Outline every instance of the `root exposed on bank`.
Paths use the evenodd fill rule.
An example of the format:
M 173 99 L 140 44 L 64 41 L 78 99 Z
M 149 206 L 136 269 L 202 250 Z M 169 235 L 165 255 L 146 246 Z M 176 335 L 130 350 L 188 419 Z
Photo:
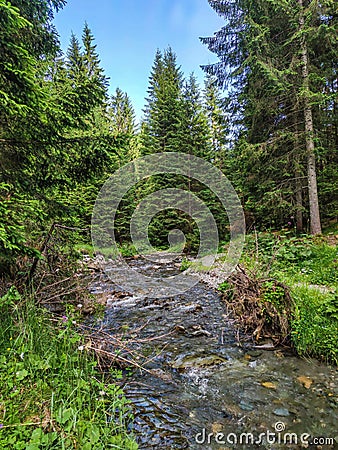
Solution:
M 223 298 L 234 316 L 235 324 L 246 334 L 250 334 L 257 343 L 263 339 L 271 339 L 274 345 L 290 345 L 290 320 L 293 302 L 288 287 L 282 283 L 272 278 L 260 279 L 247 273 L 243 267 L 238 266 L 236 272 L 231 275 L 227 281 L 228 287 L 224 293 Z

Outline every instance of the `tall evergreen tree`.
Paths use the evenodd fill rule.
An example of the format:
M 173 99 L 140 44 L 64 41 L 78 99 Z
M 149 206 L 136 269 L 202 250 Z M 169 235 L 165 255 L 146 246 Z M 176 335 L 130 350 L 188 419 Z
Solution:
M 6 120 L 7 115 L 18 114 L 25 114 L 35 105 L 39 95 L 39 89 L 35 82 L 36 78 L 36 61 L 29 51 L 27 44 L 21 41 L 19 34 L 21 30 L 29 29 L 33 26 L 29 21 L 20 15 L 20 11 L 5 0 L 0 0 L 0 43 L 1 47 L 0 58 L 0 112 L 1 124 Z
M 105 77 L 104 72 L 100 65 L 100 61 L 97 53 L 93 35 L 87 24 L 85 24 L 82 39 L 82 47 L 76 36 L 72 34 L 67 52 L 66 69 L 66 76 L 71 82 L 71 90 L 68 94 L 68 98 L 63 99 L 68 107 L 72 110 L 72 115 L 79 118 L 78 126 L 81 128 L 89 126 L 91 120 L 97 119 L 100 113 L 104 117 L 107 98 L 108 79 Z M 63 74 L 63 69 L 59 64 L 59 71 Z M 91 119 L 87 116 L 92 113 Z
M 104 99 L 107 95 L 108 84 L 109 84 L 108 80 L 104 73 L 104 71 L 100 65 L 100 60 L 98 54 L 96 50 L 97 46 L 94 42 L 94 36 L 87 23 L 85 23 L 82 36 L 82 40 L 84 49 L 83 57 L 88 79 L 94 82 L 97 87 L 98 91 L 98 95 Z
M 141 137 L 143 153 L 166 152 L 180 152 L 200 157 L 210 161 L 214 159 L 210 129 L 200 89 L 193 74 L 185 81 L 176 62 L 176 56 L 170 48 L 161 53 L 157 51 L 149 82 L 148 95 L 144 121 L 142 122 Z M 169 230 L 178 228 L 184 231 L 188 242 L 186 248 L 191 250 L 198 247 L 199 236 L 197 228 L 189 215 L 180 210 L 180 205 L 176 204 L 177 208 L 159 214 L 150 227 L 150 234 L 157 245 L 163 245 L 167 238 Z M 162 174 L 152 178 L 147 187 L 142 189 L 142 193 L 169 188 L 178 188 L 193 192 L 203 199 L 217 216 L 220 206 L 209 190 L 191 177 L 186 177 L 168 174 Z M 223 216 L 219 215 L 220 229 L 224 224 Z
M 312 82 L 315 71 L 313 64 L 310 64 L 309 56 L 320 33 L 328 37 L 336 27 L 333 20 L 334 7 L 331 1 L 298 3 L 290 1 L 273 3 L 266 0 L 226 2 L 215 0 L 209 2 L 214 9 L 225 18 L 226 24 L 214 37 L 201 39 L 221 58 L 219 63 L 206 67 L 208 72 L 217 76 L 220 82 L 227 85 L 230 92 L 229 110 L 236 117 L 237 133 L 240 137 L 237 147 L 247 178 L 255 174 L 266 183 L 264 188 L 261 182 L 259 196 L 265 191 L 265 199 L 262 203 L 262 213 L 268 194 L 273 201 L 269 203 L 282 212 L 278 221 L 283 223 L 293 210 L 300 210 L 300 195 L 296 199 L 292 192 L 299 192 L 302 186 L 295 188 L 307 165 L 308 195 L 308 205 L 312 234 L 320 233 L 320 225 L 316 186 L 315 154 L 314 143 L 315 124 L 310 118 L 310 110 L 323 101 L 323 83 L 316 85 Z M 242 178 L 244 186 L 254 202 L 258 200 L 252 198 L 252 192 L 247 182 Z M 263 167 L 268 176 L 262 177 L 264 172 Z
M 0 60 L 0 192 L 4 213 L 1 219 L 0 246 L 0 273 L 4 262 L 11 265 L 18 254 L 37 254 L 25 244 L 25 224 L 34 229 L 34 237 L 40 237 L 53 220 L 76 226 L 88 225 L 90 218 L 90 210 L 100 186 L 109 173 L 117 169 L 120 157 L 124 157 L 124 151 L 127 147 L 122 133 L 111 133 L 106 101 L 107 83 L 93 42 L 94 38 L 89 28 L 85 25 L 82 48 L 77 38 L 73 35 L 65 58 L 58 46 L 58 37 L 51 23 L 54 9 L 62 6 L 64 0 L 14 0 L 10 3 L 4 0 L 0 0 L 0 41 L 1 45 Z
M 120 88 L 116 88 L 115 94 L 111 98 L 108 109 L 108 113 L 111 123 L 111 128 L 113 132 L 126 134 L 133 135 L 135 134 L 135 112 L 131 102 L 131 100 L 127 93 L 124 93 Z
M 84 81 L 86 75 L 85 70 L 85 64 L 84 57 L 82 53 L 80 44 L 78 39 L 72 32 L 69 45 L 67 51 L 67 65 L 66 63 L 67 69 L 68 77 L 74 81 L 74 86 L 76 86 L 76 82 Z
M 13 183 L 18 187 L 23 185 L 25 189 L 30 189 L 33 183 L 34 165 L 39 155 L 44 155 L 43 147 L 35 142 L 44 139 L 52 134 L 48 123 L 49 91 L 48 82 L 46 78 L 47 66 L 49 59 L 55 57 L 58 51 L 58 37 L 52 25 L 52 21 L 54 10 L 62 7 L 65 2 L 61 0 L 56 0 L 52 2 L 43 2 L 36 0 L 15 0 L 8 2 L 1 0 L 0 4 L 1 40 L 0 65 L 0 79 L 1 83 L 0 94 L 1 99 L 0 114 L 0 149 L 1 179 L 8 183 Z
M 155 60 L 149 80 L 147 104 L 145 108 L 145 121 L 148 125 L 142 129 L 147 130 L 147 134 L 142 138 L 144 152 L 149 153 L 171 151 L 180 151 L 175 142 L 175 137 L 180 118 L 181 93 L 183 80 L 182 73 L 176 62 L 176 56 L 170 47 L 162 53 L 158 50 L 155 56 Z
M 205 80 L 204 99 L 204 106 L 208 122 L 214 162 L 218 167 L 222 168 L 224 160 L 226 159 L 226 150 L 229 138 L 229 126 L 224 106 L 225 101 L 222 99 L 217 80 L 214 76 L 207 75 Z
M 210 132 L 207 119 L 203 105 L 201 96 L 201 92 L 194 74 L 192 74 L 185 82 L 183 86 L 180 110 L 181 115 L 179 125 L 177 129 L 177 148 L 180 148 L 182 152 L 200 157 L 210 161 L 212 158 L 210 140 Z
M 119 160 L 121 165 L 131 161 L 139 156 L 139 147 L 138 138 L 136 134 L 135 113 L 131 100 L 127 93 L 123 92 L 120 88 L 116 88 L 115 94 L 111 98 L 109 103 L 107 113 L 108 111 L 109 132 L 115 136 L 119 136 L 121 142 L 121 146 L 119 154 Z
M 66 3 L 66 0 L 12 0 L 6 3 L 19 9 L 20 15 L 30 22 L 31 26 L 18 30 L 18 37 L 21 43 L 25 43 L 30 54 L 32 56 L 38 60 L 47 60 L 51 55 L 56 56 L 59 51 L 59 41 L 57 32 L 53 24 L 54 13 L 63 8 Z

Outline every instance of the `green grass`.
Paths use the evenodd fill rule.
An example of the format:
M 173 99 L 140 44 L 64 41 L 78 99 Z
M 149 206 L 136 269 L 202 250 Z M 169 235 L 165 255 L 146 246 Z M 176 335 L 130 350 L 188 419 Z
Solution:
M 81 335 L 76 332 L 74 322 L 76 318 L 71 310 L 56 323 L 52 324 L 51 317 L 46 311 L 35 306 L 31 298 L 22 299 L 15 289 L 11 288 L 7 294 L 0 299 L 1 323 L 0 336 L 0 447 L 18 450 L 63 449 L 97 450 L 114 449 L 137 449 L 137 445 L 126 430 L 132 419 L 131 411 L 121 389 L 97 370 L 95 357 L 87 351 Z
M 284 267 L 282 257 L 278 262 L 274 270 L 276 275 L 291 287 L 291 294 L 295 304 L 294 314 L 291 320 L 292 334 L 292 340 L 299 354 L 304 355 L 311 355 L 338 364 L 338 291 L 337 278 L 338 266 L 337 262 L 338 256 L 336 247 L 328 244 L 319 238 L 306 238 L 303 243 L 298 241 L 298 248 L 296 252 L 292 249 L 296 257 L 294 261 Z M 297 251 L 302 253 L 297 258 Z M 301 256 L 306 253 L 306 257 Z
M 338 364 L 338 304 L 337 297 L 332 294 L 322 293 L 316 289 L 305 286 L 292 287 L 292 296 L 295 302 L 295 307 L 291 321 L 291 333 L 293 342 L 299 354 L 304 356 L 313 355 L 318 358 Z
M 91 257 L 93 257 L 94 249 L 92 245 L 84 243 L 82 243 L 74 245 L 74 250 L 80 254 L 86 254 L 90 256 Z

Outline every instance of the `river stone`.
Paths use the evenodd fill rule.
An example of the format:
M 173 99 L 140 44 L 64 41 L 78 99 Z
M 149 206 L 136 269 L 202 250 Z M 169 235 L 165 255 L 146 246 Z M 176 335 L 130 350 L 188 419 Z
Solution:
M 247 353 L 250 357 L 255 358 L 257 358 L 261 356 L 262 355 L 262 351 L 255 350 L 251 350 L 251 349 L 247 351 Z
M 278 408 L 273 411 L 274 414 L 278 416 L 285 417 L 289 416 L 290 414 L 288 410 L 289 409 L 283 408 Z
M 212 355 L 200 356 L 185 356 L 179 357 L 170 364 L 175 369 L 184 369 L 194 367 L 206 367 L 226 362 L 227 360 L 219 355 L 211 354 Z
M 254 410 L 254 406 L 252 404 L 248 403 L 243 400 L 241 400 L 239 404 L 239 406 L 242 410 L 246 411 L 250 411 Z

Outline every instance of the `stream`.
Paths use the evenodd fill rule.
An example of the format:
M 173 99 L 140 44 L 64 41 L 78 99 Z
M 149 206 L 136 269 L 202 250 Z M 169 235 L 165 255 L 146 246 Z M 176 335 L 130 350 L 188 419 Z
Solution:
M 91 293 L 105 299 L 106 306 L 104 317 L 100 319 L 99 326 L 112 336 L 125 332 L 138 338 L 134 349 L 147 356 L 146 370 L 134 371 L 133 375 L 126 378 L 123 388 L 126 396 L 131 402 L 135 419 L 132 430 L 141 449 L 188 449 L 205 450 L 242 448 L 247 449 L 261 448 L 265 449 L 338 448 L 338 395 L 337 369 L 314 360 L 298 358 L 288 350 L 282 349 L 267 351 L 248 344 L 240 344 L 226 307 L 218 292 L 200 282 L 183 294 L 170 298 L 155 299 L 123 293 L 105 274 L 96 276 L 91 285 Z M 157 265 L 141 258 L 127 262 L 145 274 L 167 277 L 178 272 L 179 263 Z

